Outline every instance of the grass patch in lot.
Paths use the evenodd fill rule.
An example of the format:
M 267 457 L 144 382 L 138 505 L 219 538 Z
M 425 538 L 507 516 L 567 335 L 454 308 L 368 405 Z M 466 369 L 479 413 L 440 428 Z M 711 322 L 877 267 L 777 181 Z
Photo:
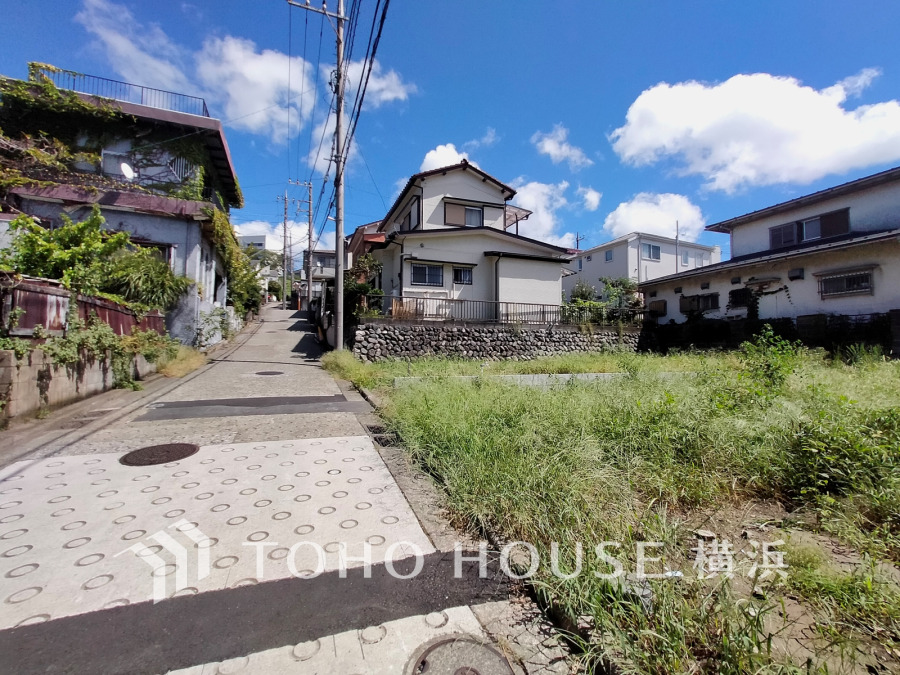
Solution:
M 174 378 L 183 377 L 206 364 L 207 360 L 207 356 L 195 349 L 184 345 L 180 345 L 174 357 L 164 360 L 160 365 L 157 371 L 167 377 Z
M 422 467 L 442 485 L 457 523 L 479 534 L 490 533 L 505 541 L 531 541 L 543 561 L 532 583 L 549 603 L 574 622 L 588 615 L 595 629 L 584 658 L 597 662 L 607 657 L 625 672 L 825 672 L 855 650 L 818 650 L 810 663 L 791 663 L 790 655 L 773 647 L 781 637 L 771 622 L 783 594 L 791 590 L 805 598 L 837 638 L 844 622 L 854 627 L 847 639 L 869 640 L 892 666 L 898 666 L 896 585 L 876 583 L 864 570 L 837 577 L 798 559 L 797 579 L 759 599 L 737 583 L 715 583 L 692 576 L 689 536 L 683 524 L 694 513 L 752 499 L 774 499 L 863 550 L 900 561 L 900 364 L 869 360 L 851 367 L 802 350 L 769 334 L 737 353 L 667 357 L 614 354 L 487 364 L 484 372 L 549 372 L 563 361 L 575 372 L 621 371 L 633 375 L 613 382 L 573 382 L 546 390 L 505 385 L 485 378 L 465 383 L 440 376 L 480 373 L 480 363 L 434 359 L 362 365 L 349 355 L 334 355 L 328 365 L 364 387 L 386 386 L 397 375 L 434 375 L 437 379 L 390 391 L 383 416 Z M 633 572 L 638 542 L 663 542 L 650 553 L 686 576 L 680 580 L 652 580 L 635 583 L 597 578 L 593 573 L 611 571 L 592 549 L 602 541 L 619 541 L 622 548 L 611 551 Z M 550 573 L 551 542 L 561 544 L 561 569 L 575 568 L 574 542 L 584 544 L 583 573 L 567 581 Z M 655 372 L 694 371 L 693 377 L 656 377 Z

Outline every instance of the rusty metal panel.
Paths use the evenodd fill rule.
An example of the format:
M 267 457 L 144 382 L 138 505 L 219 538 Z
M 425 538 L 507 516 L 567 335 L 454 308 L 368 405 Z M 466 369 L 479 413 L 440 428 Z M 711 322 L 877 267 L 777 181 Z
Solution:
M 9 311 L 20 309 L 24 310 L 24 314 L 19 317 L 17 326 L 10 331 L 11 336 L 31 336 L 36 326 L 40 325 L 51 335 L 64 335 L 69 306 L 69 297 L 67 293 L 61 293 L 56 289 L 29 284 L 22 284 L 9 290 L 9 296 L 12 300 L 9 304 Z

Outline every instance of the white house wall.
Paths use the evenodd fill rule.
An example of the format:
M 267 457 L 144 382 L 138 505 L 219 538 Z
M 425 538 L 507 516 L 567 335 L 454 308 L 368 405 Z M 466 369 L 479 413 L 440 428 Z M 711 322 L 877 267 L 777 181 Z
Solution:
M 456 170 L 444 175 L 435 175 L 422 180 L 423 229 L 440 229 L 445 227 L 444 216 L 444 199 L 469 201 L 493 204 L 504 204 L 504 198 L 499 188 L 490 181 L 483 182 L 481 177 L 473 172 Z M 485 208 L 483 224 L 488 227 L 503 229 L 505 213 L 503 208 Z
M 563 285 L 568 298 L 578 280 L 582 280 L 596 288 L 600 286 L 599 281 L 600 277 L 619 278 L 628 278 L 640 282 L 720 262 L 721 256 L 719 247 L 696 246 L 690 243 L 679 242 L 676 250 L 675 242 L 644 236 L 636 236 L 635 238 L 617 243 L 609 247 L 599 247 L 585 251 L 580 256 L 582 269 L 578 273 L 578 258 L 574 259 L 569 268 L 577 274 L 563 278 Z M 660 261 L 646 260 L 641 258 L 641 242 L 660 246 Z M 689 262 L 686 266 L 682 264 L 681 255 L 686 250 L 689 254 Z M 604 255 L 607 250 L 613 250 L 613 261 L 606 262 Z M 702 256 L 702 264 L 699 260 L 698 256 Z
M 499 268 L 499 278 L 498 289 L 500 302 L 559 305 L 561 301 L 561 287 L 559 283 L 561 271 L 560 263 L 507 258 L 500 258 L 497 263 Z
M 667 315 L 659 318 L 660 324 L 673 320 L 679 324 L 688 318 L 678 310 L 680 295 L 688 296 L 719 292 L 719 309 L 703 313 L 706 318 L 741 318 L 747 315 L 745 308 L 727 310 L 729 292 L 743 287 L 752 276 L 758 279 L 777 277 L 780 281 L 772 282 L 767 291 L 786 285 L 788 290 L 760 297 L 759 318 L 791 318 L 811 314 L 840 314 L 849 315 L 881 313 L 900 308 L 900 243 L 895 239 L 836 251 L 824 252 L 794 257 L 784 261 L 753 264 L 656 284 L 644 284 L 645 304 L 658 300 L 667 300 Z M 872 272 L 874 292 L 870 295 L 853 295 L 820 298 L 816 273 L 867 266 L 878 265 Z M 788 270 L 804 268 L 804 279 L 789 281 Z M 731 284 L 733 277 L 741 277 L 741 283 Z M 700 289 L 703 282 L 709 282 L 709 289 Z M 681 287 L 681 293 L 674 293 L 675 287 Z M 649 294 L 656 290 L 655 298 Z
M 737 226 L 732 233 L 732 256 L 737 257 L 770 249 L 769 228 L 811 218 L 826 213 L 849 207 L 850 229 L 854 231 L 871 231 L 888 229 L 900 226 L 900 182 L 893 182 L 848 195 L 837 197 L 782 213 L 763 218 L 755 222 Z

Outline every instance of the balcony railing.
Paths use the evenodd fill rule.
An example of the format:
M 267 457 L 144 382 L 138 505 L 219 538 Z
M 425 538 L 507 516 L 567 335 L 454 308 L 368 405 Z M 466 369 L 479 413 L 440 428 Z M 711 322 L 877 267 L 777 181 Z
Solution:
M 43 69 L 39 72 L 51 81 L 57 88 L 99 97 L 138 104 L 154 108 L 201 116 L 210 117 L 205 100 L 201 98 L 94 76 L 71 71 Z
M 590 323 L 598 325 L 639 324 L 644 320 L 644 311 L 631 309 L 601 309 L 562 305 L 503 302 L 426 297 L 368 295 L 359 309 L 360 317 L 408 321 L 436 321 L 470 323 L 488 323 L 534 325 L 578 325 Z

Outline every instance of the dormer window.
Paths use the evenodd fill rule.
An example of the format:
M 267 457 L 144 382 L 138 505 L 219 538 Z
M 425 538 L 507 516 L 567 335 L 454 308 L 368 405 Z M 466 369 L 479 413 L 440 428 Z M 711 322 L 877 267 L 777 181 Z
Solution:
M 804 242 L 830 238 L 850 232 L 849 215 L 849 209 L 841 209 L 803 220 L 784 224 L 769 229 L 770 239 L 770 249 L 777 249 L 796 245 Z

